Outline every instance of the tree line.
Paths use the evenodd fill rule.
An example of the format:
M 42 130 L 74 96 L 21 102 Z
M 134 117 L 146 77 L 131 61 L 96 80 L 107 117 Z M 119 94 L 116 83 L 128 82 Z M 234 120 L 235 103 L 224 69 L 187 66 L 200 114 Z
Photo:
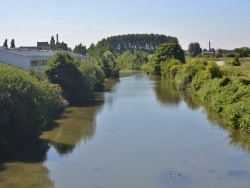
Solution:
M 155 34 L 126 34 L 128 35 L 124 35 L 112 36 L 101 40 L 100 42 L 104 44 L 109 44 L 113 51 L 121 54 L 128 50 L 133 51 L 133 50 L 142 51 L 148 53 L 153 53 L 160 44 L 168 42 L 178 43 L 178 39 L 175 37 L 163 35 Z
M 221 57 L 239 57 L 237 58 L 246 57 L 250 57 L 250 48 L 248 47 L 242 47 L 240 48 L 236 48 L 232 50 L 228 50 L 218 49 L 216 52 L 213 48 L 213 52 L 215 52 L 211 55 L 209 56 L 218 58 Z M 199 43 L 197 42 L 191 42 L 188 47 L 188 53 L 189 57 L 202 57 L 202 48 L 201 48 Z
M 4 47 L 8 48 L 8 40 L 6 38 L 3 44 L 3 48 Z M 12 38 L 10 48 L 15 48 L 15 40 L 13 39 Z
M 50 59 L 45 69 L 44 76 L 39 72 L 32 70 L 30 72 L 0 63 L 0 150 L 1 155 L 8 156 L 19 150 L 21 151 L 23 147 L 28 147 L 38 141 L 40 133 L 48 128 L 48 122 L 61 114 L 65 107 L 69 105 L 77 106 L 81 106 L 86 104 L 94 98 L 94 93 L 104 91 L 104 84 L 105 78 L 119 76 L 119 71 L 113 63 L 112 56 L 109 54 L 105 54 L 105 59 L 91 62 L 85 61 L 81 61 L 79 58 L 73 57 L 67 52 L 58 52 Z

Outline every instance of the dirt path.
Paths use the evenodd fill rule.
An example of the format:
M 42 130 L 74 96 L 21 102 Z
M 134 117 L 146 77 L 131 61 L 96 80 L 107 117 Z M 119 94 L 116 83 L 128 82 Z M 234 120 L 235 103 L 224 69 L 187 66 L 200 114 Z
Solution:
M 220 66 L 225 66 L 225 61 L 215 61 L 216 64 Z

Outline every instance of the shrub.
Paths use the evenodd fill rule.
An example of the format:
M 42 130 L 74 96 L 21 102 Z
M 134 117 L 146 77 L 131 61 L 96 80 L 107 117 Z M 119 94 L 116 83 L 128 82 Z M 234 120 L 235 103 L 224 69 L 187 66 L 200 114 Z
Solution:
M 42 131 L 45 129 L 48 121 L 60 113 L 64 108 L 66 104 L 61 94 L 61 88 L 57 85 L 53 85 L 43 81 L 39 81 L 34 77 L 30 76 L 28 72 L 12 67 L 6 65 L 0 64 L 0 137 L 0 149 L 2 153 L 14 149 L 15 145 L 18 149 L 20 142 L 25 141 L 27 145 L 37 139 Z
M 65 52 L 61 52 L 54 55 L 50 61 L 49 61 L 45 70 L 45 74 L 50 81 L 55 84 L 59 84 L 63 91 L 64 95 L 71 105 L 82 105 L 89 101 L 93 96 L 95 87 L 100 89 L 104 81 L 103 73 L 100 68 L 96 67 L 89 62 L 81 63 L 79 59 L 74 58 Z
M 182 64 L 179 60 L 173 59 L 167 59 L 166 61 L 161 64 L 161 75 L 166 77 L 170 77 L 171 73 L 170 74 L 170 69 L 175 65 L 182 65 Z

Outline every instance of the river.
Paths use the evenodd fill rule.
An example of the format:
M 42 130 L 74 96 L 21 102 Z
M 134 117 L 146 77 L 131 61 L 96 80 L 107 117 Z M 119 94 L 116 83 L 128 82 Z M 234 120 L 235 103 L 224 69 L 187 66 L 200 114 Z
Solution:
M 175 188 L 229 188 L 233 187 L 244 188 L 249 187 L 250 175 L 250 136 L 236 131 L 230 131 L 217 124 L 213 117 L 205 112 L 206 110 L 187 96 L 177 92 L 172 81 L 148 76 L 142 73 L 139 73 L 109 81 L 106 93 L 96 95 L 96 100 L 91 105 L 84 107 L 70 107 L 62 117 L 55 121 L 56 128 L 44 132 L 41 138 L 43 140 L 42 151 L 38 148 L 31 150 L 28 158 L 0 163 L 0 187 L 42 187 L 71 188 L 164 188 L 168 187 Z

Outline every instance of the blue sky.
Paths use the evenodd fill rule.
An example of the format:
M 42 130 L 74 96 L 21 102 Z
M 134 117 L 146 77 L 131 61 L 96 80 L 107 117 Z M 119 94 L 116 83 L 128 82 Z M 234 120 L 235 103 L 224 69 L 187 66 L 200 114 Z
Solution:
M 184 50 L 192 42 L 199 42 L 202 48 L 208 48 L 208 41 L 210 41 L 213 48 L 233 49 L 237 47 L 250 46 L 250 0 L 156 0 L 57 0 L 0 0 L 0 25 L 0 46 L 7 37 L 10 44 L 11 39 L 15 39 L 16 46 L 35 46 L 37 41 L 49 41 L 51 37 L 59 33 L 59 42 L 65 41 L 71 48 L 80 43 L 88 47 L 91 43 L 96 43 L 103 38 L 115 35 L 138 33 L 148 33 L 163 34 L 177 37 Z

